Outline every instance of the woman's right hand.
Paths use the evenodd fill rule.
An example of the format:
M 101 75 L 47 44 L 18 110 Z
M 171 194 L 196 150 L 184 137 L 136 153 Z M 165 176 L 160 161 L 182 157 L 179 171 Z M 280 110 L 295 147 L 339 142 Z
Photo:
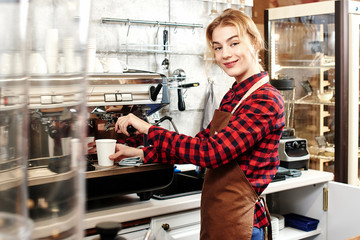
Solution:
M 127 115 L 122 117 L 119 117 L 115 125 L 115 131 L 118 133 L 122 133 L 128 136 L 130 136 L 130 135 L 127 129 L 129 125 L 136 129 L 136 134 L 141 134 L 139 133 L 148 134 L 149 129 L 152 125 L 148 123 L 134 115 L 134 114 L 131 113 Z
M 96 154 L 97 152 L 96 144 L 95 140 L 92 142 L 88 143 L 88 154 Z

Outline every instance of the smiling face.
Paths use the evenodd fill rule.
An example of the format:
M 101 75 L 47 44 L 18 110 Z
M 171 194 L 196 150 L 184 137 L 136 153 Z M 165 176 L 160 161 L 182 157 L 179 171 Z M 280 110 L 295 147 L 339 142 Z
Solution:
M 238 83 L 244 80 L 261 71 L 255 57 L 255 51 L 251 43 L 249 38 L 246 34 L 242 36 L 238 32 L 237 28 L 234 26 L 224 26 L 220 25 L 215 28 L 212 33 L 212 45 L 215 57 L 216 63 L 230 76 L 235 78 Z

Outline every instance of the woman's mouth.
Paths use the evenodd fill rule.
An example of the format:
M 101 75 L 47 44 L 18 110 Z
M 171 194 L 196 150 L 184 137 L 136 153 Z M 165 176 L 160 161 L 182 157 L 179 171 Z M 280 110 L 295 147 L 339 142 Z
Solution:
M 224 63 L 225 67 L 227 68 L 231 68 L 235 65 L 238 60 L 233 61 Z

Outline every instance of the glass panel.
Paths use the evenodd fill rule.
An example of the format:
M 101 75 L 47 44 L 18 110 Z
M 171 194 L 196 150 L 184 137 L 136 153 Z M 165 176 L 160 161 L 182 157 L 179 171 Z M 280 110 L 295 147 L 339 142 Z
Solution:
M 360 182 L 360 153 L 359 155 L 360 151 L 360 134 L 357 136 L 359 137 L 358 146 L 358 172 L 357 170 L 358 175 L 358 179 L 359 181 L 357 182 Z M 360 24 L 359 26 L 359 47 L 360 45 Z M 360 96 L 359 98 L 359 114 L 360 112 Z M 359 117 L 359 133 L 360 131 L 360 115 Z M 360 75 L 360 65 L 359 67 L 359 77 Z M 360 87 L 360 77 L 359 79 L 359 89 Z M 359 60 L 360 58 L 360 50 L 359 52 Z M 360 88 L 359 90 L 359 97 L 360 95 Z
M 28 144 L 29 152 L 28 167 L 29 201 L 28 199 L 30 217 L 36 223 L 31 239 L 82 239 L 83 233 L 82 224 L 85 201 L 85 180 L 83 174 L 85 170 L 84 150 L 81 144 L 84 140 L 86 119 L 85 96 L 85 66 L 89 11 L 91 2 L 78 0 L 73 1 L 65 0 L 54 1 L 50 0 L 34 0 L 29 3 L 30 8 L 29 17 L 32 31 L 29 37 L 29 86 L 28 90 L 29 96 L 28 117 L 29 140 Z
M 310 154 L 310 159 L 309 168 L 333 172 L 334 170 L 335 100 L 334 94 L 335 90 L 335 19 L 334 14 L 318 15 L 279 19 L 270 22 L 270 64 L 269 68 L 271 79 L 276 79 L 285 75 L 288 79 L 293 79 L 295 90 L 294 119 L 287 127 L 293 127 L 295 131 L 295 137 L 307 140 L 307 147 Z M 302 164 L 298 165 L 292 165 L 291 161 L 302 161 L 306 162 L 306 152 L 291 146 L 296 152 L 296 158 L 284 159 L 280 156 L 281 162 L 290 162 L 289 167 L 302 168 Z M 288 142 L 294 140 L 286 140 L 282 139 L 280 143 L 286 147 Z
M 29 239 L 33 228 L 33 222 L 29 219 L 26 206 L 27 200 L 26 166 L 27 150 L 24 146 L 27 144 L 26 123 L 26 114 L 27 92 L 26 93 L 27 78 L 24 66 L 25 60 L 25 55 L 27 19 L 27 2 L 23 1 L 0 1 L 0 105 L 0 239 L 11 239 L 16 240 L 25 239 Z

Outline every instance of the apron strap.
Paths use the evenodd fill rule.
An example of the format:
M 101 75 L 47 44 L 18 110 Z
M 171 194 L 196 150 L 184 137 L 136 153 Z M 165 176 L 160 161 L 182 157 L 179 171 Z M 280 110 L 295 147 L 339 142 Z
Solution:
M 245 99 L 255 91 L 263 85 L 269 81 L 269 77 L 267 76 L 264 77 L 253 85 L 252 86 L 245 94 L 235 107 L 232 111 L 231 114 L 233 114 L 237 109 L 240 105 L 244 99 Z
M 269 226 L 267 228 L 267 240 L 272 240 L 272 230 L 271 219 L 269 211 L 266 203 L 263 197 L 261 196 L 259 196 L 259 200 L 262 201 L 265 208 L 266 214 L 267 220 L 268 218 Z M 264 233 L 265 235 L 265 232 Z

